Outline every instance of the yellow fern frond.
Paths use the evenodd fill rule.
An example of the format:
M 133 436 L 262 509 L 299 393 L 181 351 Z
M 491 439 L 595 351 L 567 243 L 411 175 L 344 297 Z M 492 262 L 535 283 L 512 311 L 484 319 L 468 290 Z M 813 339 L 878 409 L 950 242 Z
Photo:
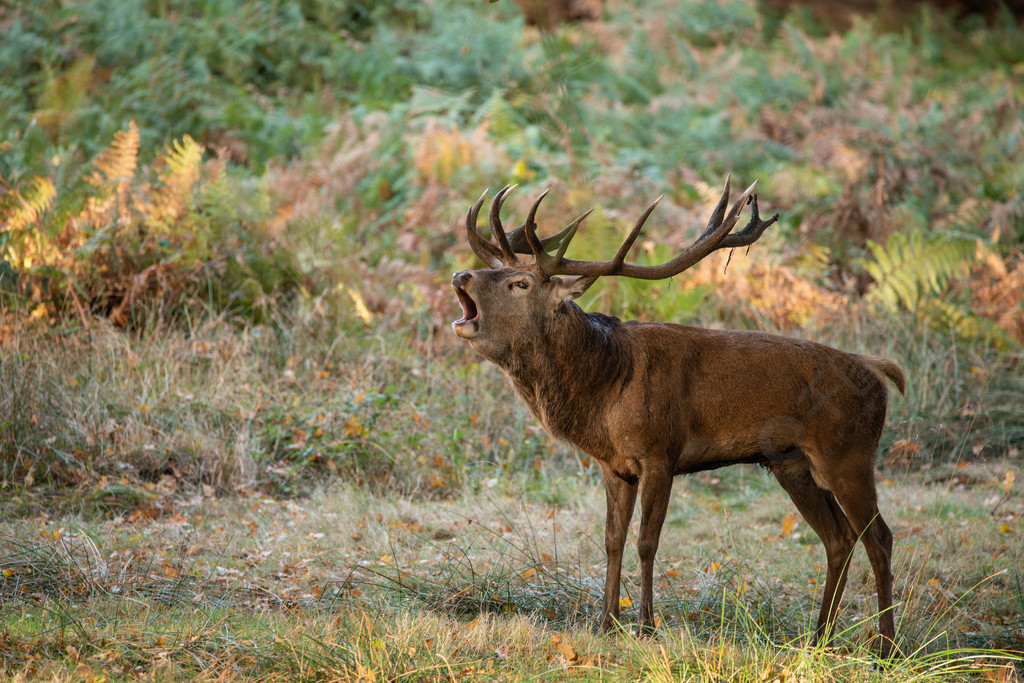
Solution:
M 454 128 L 448 129 L 433 125 L 425 132 L 418 147 L 414 150 L 413 159 L 414 166 L 428 182 L 432 181 L 438 184 L 447 184 L 456 171 L 474 162 L 477 149 L 473 139 Z
M 134 121 L 131 121 L 127 130 L 115 132 L 112 144 L 95 158 L 93 162 L 94 171 L 85 179 L 90 183 L 97 186 L 101 186 L 107 183 L 124 184 L 129 182 L 133 179 L 137 166 L 137 161 L 140 142 L 140 136 L 138 128 Z
M 42 177 L 33 177 L 28 180 L 24 189 L 15 188 L 12 193 L 12 200 L 5 204 L 4 215 L 0 215 L 0 224 L 5 232 L 13 232 L 21 230 L 37 222 L 42 215 L 48 210 L 56 197 L 56 188 L 50 179 Z
M 0 203 L 0 231 L 13 234 L 15 247 L 12 253 L 12 264 L 18 269 L 27 269 L 42 263 L 53 264 L 62 254 L 40 229 L 32 229 L 54 202 L 57 192 L 53 183 L 49 178 L 34 177 L 27 180 L 22 187 L 14 188 L 7 196 L 8 201 Z
M 72 219 L 72 224 L 78 227 L 100 228 L 110 223 L 116 217 L 122 223 L 130 222 L 131 210 L 129 199 L 129 191 L 137 169 L 140 140 L 139 131 L 135 122 L 131 121 L 127 130 L 117 131 L 110 146 L 99 153 L 93 161 L 93 170 L 85 180 L 98 188 L 97 193 L 90 197 L 81 213 Z
M 175 141 L 161 153 L 156 163 L 161 169 L 160 178 L 161 183 L 152 193 L 152 202 L 146 211 L 148 218 L 160 224 L 178 218 L 191 202 L 195 185 L 199 178 L 202 158 L 202 147 L 186 134 L 180 141 Z

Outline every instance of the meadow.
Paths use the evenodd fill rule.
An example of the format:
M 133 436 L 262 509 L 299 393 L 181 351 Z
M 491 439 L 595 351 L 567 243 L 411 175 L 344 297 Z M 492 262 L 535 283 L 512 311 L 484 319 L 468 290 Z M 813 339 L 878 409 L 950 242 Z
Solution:
M 783 15 L 750 1 L 604 2 L 601 20 L 538 30 L 512 2 L 129 2 L 48 0 L 0 14 L 0 520 L 0 674 L 14 680 L 440 680 L 1015 681 L 1024 673 L 1024 476 L 1024 195 L 1024 28 L 1006 9 L 988 21 L 929 9 L 835 26 L 798 7 Z M 863 550 L 855 551 L 837 635 L 826 649 L 808 645 L 824 575 L 824 549 L 768 473 L 749 465 L 677 479 L 655 570 L 656 637 L 631 635 L 639 584 L 634 543 L 626 546 L 621 633 L 594 632 L 604 575 L 604 493 L 597 464 L 543 433 L 500 375 L 450 333 L 461 310 L 449 284 L 452 272 L 475 264 L 464 235 L 464 212 L 484 189 L 519 183 L 505 210 L 516 225 L 538 193 L 550 187 L 540 230 L 548 234 L 594 207 L 569 251 L 572 258 L 609 258 L 642 209 L 664 193 L 632 257 L 643 263 L 663 262 L 701 232 L 727 174 L 744 187 L 757 178 L 762 211 L 781 220 L 750 250 L 716 254 L 673 280 L 649 283 L 606 278 L 579 303 L 620 318 L 769 330 L 894 359 L 909 377 L 907 396 L 892 396 L 877 467 L 882 511 L 893 530 L 898 659 L 882 664 L 873 656 L 875 586 Z

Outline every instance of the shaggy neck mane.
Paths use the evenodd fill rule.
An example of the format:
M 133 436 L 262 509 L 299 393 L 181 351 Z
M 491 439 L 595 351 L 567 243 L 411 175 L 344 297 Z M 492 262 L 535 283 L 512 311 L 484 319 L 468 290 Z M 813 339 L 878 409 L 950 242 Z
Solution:
M 619 390 L 631 377 L 632 360 L 630 350 L 624 341 L 619 320 L 599 313 L 585 313 L 574 303 L 566 302 L 547 322 L 540 339 L 525 339 L 499 364 L 510 378 L 515 389 L 533 413 L 554 436 L 567 440 L 584 449 L 599 442 L 605 429 L 600 419 L 605 403 L 619 394 Z

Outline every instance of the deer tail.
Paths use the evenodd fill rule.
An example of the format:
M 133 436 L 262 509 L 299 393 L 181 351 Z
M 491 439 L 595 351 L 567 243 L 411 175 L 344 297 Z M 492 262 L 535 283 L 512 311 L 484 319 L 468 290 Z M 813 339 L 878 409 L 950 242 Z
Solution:
M 889 359 L 881 356 L 867 355 L 863 355 L 861 358 L 868 368 L 883 380 L 887 378 L 892 381 L 901 394 L 905 394 L 906 378 L 903 372 L 896 363 Z

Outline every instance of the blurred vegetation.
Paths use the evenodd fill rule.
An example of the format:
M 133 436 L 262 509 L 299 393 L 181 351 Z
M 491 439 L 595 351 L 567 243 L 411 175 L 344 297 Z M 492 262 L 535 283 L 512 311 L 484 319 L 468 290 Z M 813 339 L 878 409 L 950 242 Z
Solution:
M 439 496 L 474 481 L 483 466 L 544 475 L 533 459 L 552 447 L 511 404 L 499 382 L 446 333 L 457 308 L 445 285 L 452 269 L 473 264 L 459 227 L 464 208 L 486 187 L 522 184 L 506 210 L 518 217 L 533 194 L 553 185 L 542 219 L 549 230 L 596 206 L 573 247 L 575 257 L 607 257 L 647 200 L 664 193 L 636 259 L 662 261 L 699 232 L 727 172 L 744 184 L 758 177 L 762 207 L 783 214 L 779 227 L 746 255 L 712 259 L 672 282 L 607 281 L 583 305 L 625 317 L 762 328 L 894 357 L 911 376 L 909 397 L 893 410 L 885 444 L 912 443 L 921 463 L 982 455 L 1019 455 L 1024 442 L 1020 344 L 1024 342 L 1024 30 L 1008 11 L 990 23 L 922 8 L 895 28 L 864 19 L 837 33 L 802 12 L 770 17 L 749 1 L 606 2 L 601 21 L 537 31 L 511 2 L 284 0 L 45 0 L 11 6 L 0 17 L 0 368 L 0 384 L 18 389 L 0 396 L 0 475 L 5 485 L 77 484 L 96 501 L 127 506 L 149 498 L 109 488 L 122 479 L 136 492 L 170 474 L 191 486 L 263 486 L 290 495 L 310 476 L 342 476 Z M 563 450 L 561 460 L 576 469 L 581 462 Z

